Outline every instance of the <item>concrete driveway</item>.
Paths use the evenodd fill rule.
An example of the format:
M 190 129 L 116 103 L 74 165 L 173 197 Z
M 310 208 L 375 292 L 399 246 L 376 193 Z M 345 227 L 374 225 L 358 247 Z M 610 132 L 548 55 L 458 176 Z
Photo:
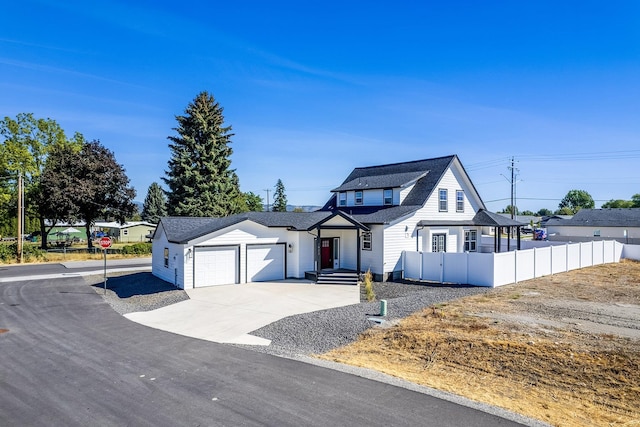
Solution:
M 312 282 L 300 280 L 285 280 L 280 281 L 217 286 L 187 290 L 190 299 L 152 311 L 131 313 L 125 315 L 128 319 L 150 327 L 182 335 L 220 343 L 231 343 L 253 345 L 270 345 L 270 340 L 250 335 L 251 332 L 287 316 L 360 303 L 359 286 L 337 285 L 317 285 Z

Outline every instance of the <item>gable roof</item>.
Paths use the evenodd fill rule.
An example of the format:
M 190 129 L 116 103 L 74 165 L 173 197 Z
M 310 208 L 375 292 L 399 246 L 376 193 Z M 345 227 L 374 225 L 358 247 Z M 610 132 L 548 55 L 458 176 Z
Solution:
M 581 209 L 570 218 L 566 219 L 555 218 L 551 219 L 547 222 L 547 226 L 574 226 L 597 227 L 640 227 L 640 208 L 606 208 L 602 209 Z
M 321 211 L 341 210 L 348 213 L 362 223 L 388 223 L 411 213 L 423 206 L 435 189 L 445 172 L 454 162 L 458 164 L 468 179 L 468 175 L 456 155 L 435 158 L 375 166 L 355 168 L 340 186 L 332 190 L 333 194 L 324 206 Z M 395 188 L 405 186 L 416 183 L 409 193 L 403 200 L 400 206 L 358 206 L 338 207 L 336 203 L 337 199 L 335 192 L 363 189 L 372 189 Z M 478 197 L 481 207 L 485 207 L 479 195 L 473 184 L 469 178 L 468 183 Z
M 369 230 L 364 225 L 360 224 L 357 220 L 343 212 L 315 211 L 317 212 L 248 212 L 219 218 L 201 217 L 165 217 L 160 220 L 160 224 L 157 229 L 163 228 L 169 242 L 182 244 L 247 220 L 268 227 L 286 228 L 296 231 L 307 231 L 317 227 L 335 216 L 341 216 L 348 220 L 354 227 Z

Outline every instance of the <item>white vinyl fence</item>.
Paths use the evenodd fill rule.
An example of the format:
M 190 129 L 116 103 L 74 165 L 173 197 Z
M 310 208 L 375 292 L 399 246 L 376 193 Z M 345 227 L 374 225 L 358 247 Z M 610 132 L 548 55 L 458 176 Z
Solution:
M 491 287 L 499 286 L 548 275 L 605 263 L 619 262 L 625 245 L 615 241 L 596 241 L 580 243 L 559 245 L 500 253 L 479 253 L 475 252 L 457 253 L 403 251 L 404 278 L 408 279 Z M 635 254 L 634 249 L 629 252 Z

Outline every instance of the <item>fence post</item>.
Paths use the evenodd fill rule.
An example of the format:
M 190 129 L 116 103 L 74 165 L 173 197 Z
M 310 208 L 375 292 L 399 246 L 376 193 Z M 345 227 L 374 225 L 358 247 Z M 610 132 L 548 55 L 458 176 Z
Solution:
M 565 272 L 568 272 L 569 270 L 569 244 L 568 242 L 565 246 L 565 257 L 566 259 Z
M 517 260 L 518 256 L 518 252 L 516 249 L 514 252 L 514 283 L 518 284 L 517 274 L 518 268 L 518 264 Z
M 536 278 L 536 272 L 537 254 L 537 249 L 535 246 L 533 249 L 533 259 L 534 257 L 533 266 L 534 269 L 533 274 L 533 278 Z

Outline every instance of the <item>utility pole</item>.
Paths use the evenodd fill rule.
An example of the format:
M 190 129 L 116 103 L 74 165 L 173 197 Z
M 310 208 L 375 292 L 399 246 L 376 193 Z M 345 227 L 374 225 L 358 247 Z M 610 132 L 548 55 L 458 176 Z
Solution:
M 518 216 L 515 212 L 516 206 L 515 207 L 516 199 L 515 201 L 516 187 L 516 176 L 517 176 L 516 172 L 519 172 L 519 169 L 515 168 L 515 160 L 513 155 L 511 159 L 511 164 L 508 168 L 511 173 L 510 185 L 511 183 L 511 219 L 514 219 L 514 215 Z
M 17 262 L 22 264 L 23 260 L 23 232 L 24 228 L 23 219 L 24 202 L 23 187 L 23 180 L 21 171 L 18 175 L 17 196 L 17 231 L 18 235 L 17 246 Z
M 270 189 L 264 189 L 265 192 L 266 190 L 267 196 L 267 207 L 266 211 L 268 212 L 270 210 L 269 205 L 270 207 L 269 195 Z

